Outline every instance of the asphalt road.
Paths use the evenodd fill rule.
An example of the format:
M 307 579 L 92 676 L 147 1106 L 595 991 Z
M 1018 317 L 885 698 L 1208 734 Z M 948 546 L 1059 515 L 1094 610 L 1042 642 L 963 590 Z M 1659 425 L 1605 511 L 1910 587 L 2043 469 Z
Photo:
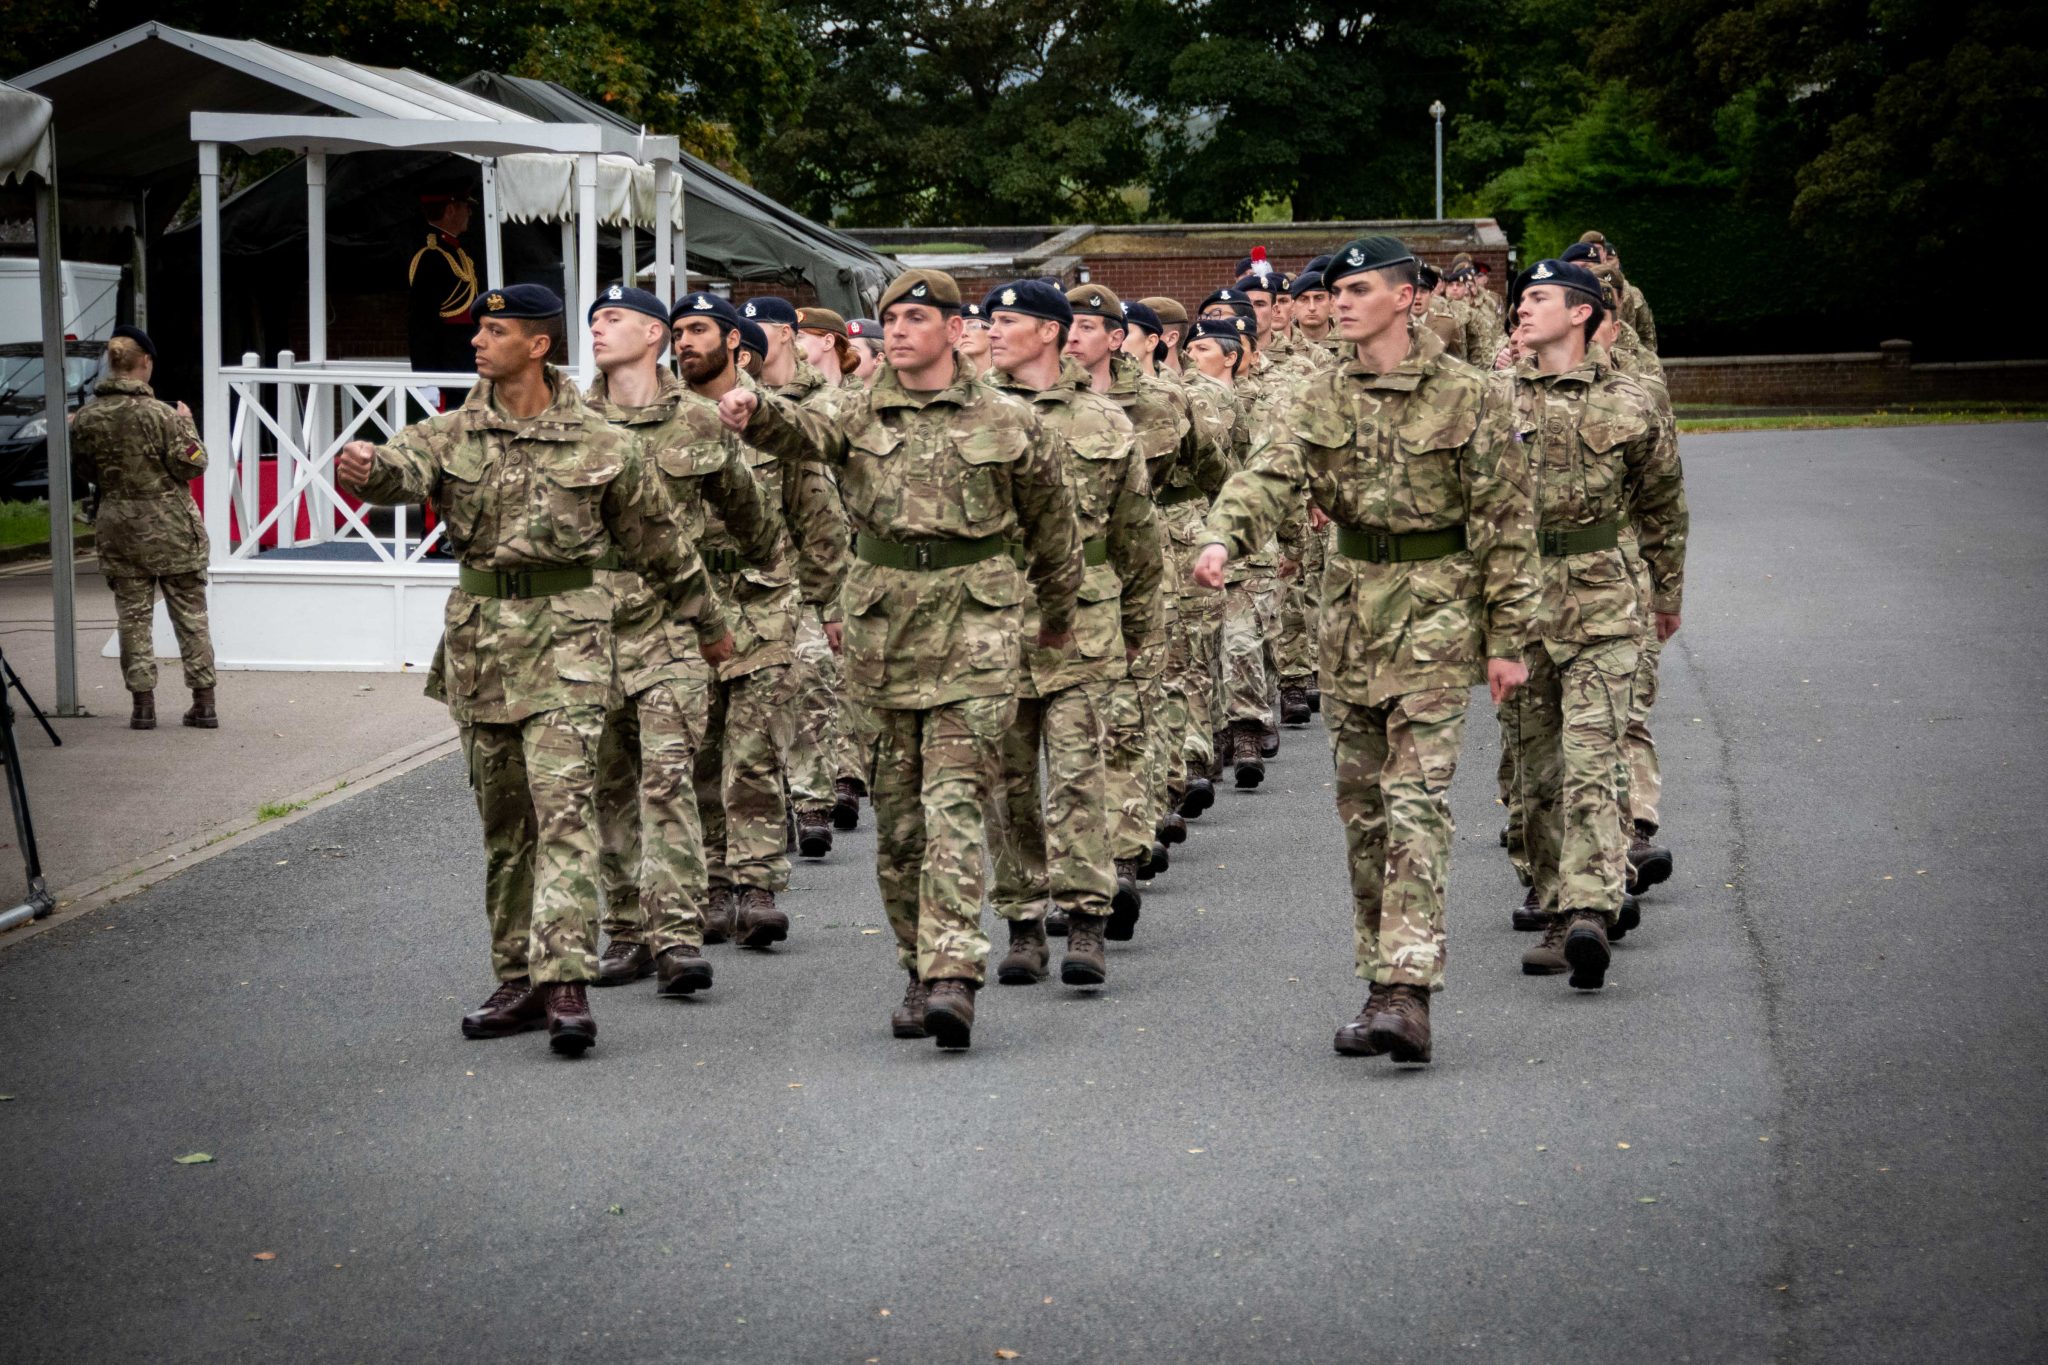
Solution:
M 1436 1001 L 1436 1065 L 1413 1071 L 1333 1055 L 1329 1035 L 1360 1003 L 1322 733 L 1291 734 L 1262 791 L 1222 796 L 1148 900 L 1136 943 L 1114 948 L 1107 990 L 989 988 L 970 1054 L 890 1039 L 885 1015 L 900 993 L 862 831 L 795 879 L 791 944 L 770 958 L 713 948 L 719 984 L 694 1003 L 658 1001 L 646 987 L 597 994 L 600 1046 L 580 1064 L 552 1058 L 539 1036 L 468 1044 L 454 1023 L 487 989 L 476 821 L 456 767 L 442 762 L 236 850 L 142 895 L 0 952 L 0 1263 L 7 1360 L 879 1361 L 1438 1361 L 1999 1361 L 2044 1353 L 2044 956 L 2032 856 L 2044 846 L 2048 427 L 2013 425 L 1688 438 L 1695 536 L 1685 627 L 1668 655 L 1658 715 L 1678 876 L 1652 898 L 1598 997 L 1520 975 L 1491 783 L 1497 733 L 1481 697 L 1457 783 L 1449 987 Z

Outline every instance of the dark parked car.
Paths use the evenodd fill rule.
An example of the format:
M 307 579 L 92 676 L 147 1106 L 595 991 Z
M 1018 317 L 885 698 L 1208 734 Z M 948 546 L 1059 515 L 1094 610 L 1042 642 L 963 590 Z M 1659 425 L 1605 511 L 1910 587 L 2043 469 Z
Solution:
M 10 500 L 34 500 L 48 496 L 47 427 L 43 352 L 40 342 L 0 344 L 0 497 Z M 75 411 L 87 397 L 98 372 L 105 343 L 93 341 L 66 341 L 67 411 Z M 84 496 L 85 490 L 74 477 L 74 496 Z

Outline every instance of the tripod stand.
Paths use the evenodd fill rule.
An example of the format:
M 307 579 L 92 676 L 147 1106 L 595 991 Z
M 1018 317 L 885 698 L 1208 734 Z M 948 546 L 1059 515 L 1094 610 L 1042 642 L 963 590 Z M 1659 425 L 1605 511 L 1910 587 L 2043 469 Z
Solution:
M 50 914 L 56 904 L 44 881 L 27 790 L 14 730 L 15 713 L 9 693 L 18 693 L 53 744 L 61 746 L 61 740 L 0 650 L 0 761 L 5 763 L 10 802 L 18 841 L 24 860 L 27 883 L 25 899 L 13 908 L 0 913 L 0 930 Z

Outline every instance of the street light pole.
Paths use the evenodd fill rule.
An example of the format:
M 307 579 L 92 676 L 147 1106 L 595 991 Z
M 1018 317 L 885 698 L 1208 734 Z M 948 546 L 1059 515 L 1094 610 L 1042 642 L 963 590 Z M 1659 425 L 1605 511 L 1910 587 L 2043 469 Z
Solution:
M 1434 100 L 1428 110 L 1435 123 L 1435 217 L 1440 221 L 1444 216 L 1443 181 L 1443 119 L 1447 107 L 1439 100 Z

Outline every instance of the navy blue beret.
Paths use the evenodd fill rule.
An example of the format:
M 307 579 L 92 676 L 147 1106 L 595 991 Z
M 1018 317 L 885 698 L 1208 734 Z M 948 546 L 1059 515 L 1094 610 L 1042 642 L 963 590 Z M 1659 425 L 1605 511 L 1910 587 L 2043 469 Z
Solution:
M 1411 250 L 1398 238 L 1385 234 L 1355 240 L 1333 254 L 1322 271 L 1327 287 L 1352 274 L 1376 270 L 1417 260 Z
M 1589 270 L 1582 266 L 1559 259 L 1545 259 L 1527 268 L 1516 278 L 1511 293 L 1511 306 L 1517 304 L 1528 287 L 1541 284 L 1551 284 L 1584 295 L 1589 303 L 1602 304 L 1604 300 L 1602 282 Z
M 1318 270 L 1306 270 L 1294 278 L 1290 291 L 1293 296 L 1297 298 L 1307 292 L 1328 290 L 1322 275 Z
M 145 331 L 138 327 L 124 324 L 113 328 L 109 338 L 126 338 L 134 341 L 144 354 L 152 360 L 157 359 L 157 353 L 152 340 Z
M 1567 247 L 1558 259 L 1563 262 L 1570 263 L 1582 261 L 1596 261 L 1598 257 L 1593 246 L 1584 242 L 1576 242 Z
M 795 306 L 787 300 L 776 296 L 764 296 L 750 300 L 741 307 L 742 317 L 761 323 L 773 323 L 795 327 L 800 324 Z
M 980 302 L 967 302 L 962 305 L 961 313 L 964 319 L 971 321 L 987 322 L 987 312 Z
M 991 316 L 998 311 L 1012 312 L 1056 322 L 1063 326 L 1070 326 L 1075 314 L 1066 296 L 1056 285 L 1044 279 L 1014 280 L 991 291 L 982 301 L 983 310 Z
M 1325 272 L 1333 259 L 1333 255 L 1325 254 L 1312 259 L 1304 266 L 1304 272 L 1312 272 L 1321 273 Z
M 600 309 L 615 308 L 641 313 L 665 324 L 668 320 L 669 310 L 658 296 L 648 291 L 624 284 L 613 284 L 600 292 L 591 304 L 586 316 L 587 321 L 592 320 Z
M 742 348 L 752 350 L 765 360 L 767 354 L 768 344 L 765 332 L 756 320 L 741 317 L 736 324 Z
M 719 323 L 723 330 L 735 329 L 742 320 L 739 312 L 729 300 L 706 291 L 683 295 L 668 315 L 671 324 L 680 321 L 685 315 L 710 317 Z
M 1232 285 L 1215 291 L 1201 302 L 1196 311 L 1198 315 L 1213 305 L 1222 304 L 1229 306 L 1236 313 L 1242 316 L 1250 317 L 1255 315 L 1253 305 L 1236 286 Z
M 1156 337 L 1163 334 L 1163 324 L 1155 310 L 1141 302 L 1125 301 L 1121 307 L 1127 323 L 1151 334 Z
M 1205 337 L 1210 339 L 1233 344 L 1241 344 L 1251 325 L 1242 316 L 1226 319 L 1202 319 L 1194 323 L 1187 338 L 1188 342 Z
M 547 319 L 561 315 L 564 311 L 563 299 L 549 288 L 535 284 L 518 284 L 488 290 L 478 296 L 470 310 L 472 320 L 480 320 L 486 316 L 512 319 L 531 320 Z
M 1255 291 L 1277 294 L 1280 289 L 1277 272 L 1264 276 L 1248 273 L 1235 280 L 1231 288 L 1239 293 Z

